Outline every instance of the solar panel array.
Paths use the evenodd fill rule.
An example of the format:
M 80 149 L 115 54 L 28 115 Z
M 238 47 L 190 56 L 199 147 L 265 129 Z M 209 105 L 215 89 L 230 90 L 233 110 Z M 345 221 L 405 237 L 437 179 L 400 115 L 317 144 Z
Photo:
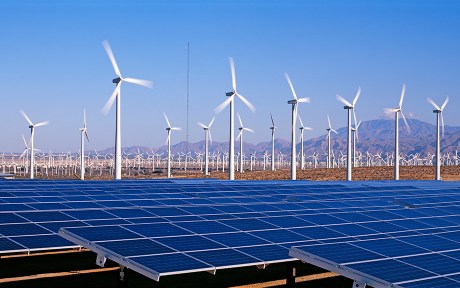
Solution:
M 16 181 L 0 181 L 0 253 L 6 253 L 83 246 L 103 256 L 159 281 L 160 276 L 197 271 L 215 271 L 219 269 L 293 261 L 288 249 L 294 246 L 299 247 L 304 255 L 315 255 L 315 265 L 321 266 L 326 263 L 357 265 L 351 268 L 366 271 L 372 261 L 385 259 L 362 259 L 351 252 L 371 250 L 372 243 L 394 247 L 403 254 L 410 245 L 422 249 L 421 256 L 436 252 L 455 252 L 460 246 L 455 237 L 460 229 L 460 191 L 458 183 L 424 181 L 380 182 L 232 181 L 184 180 L 98 181 Z M 429 244 L 433 235 L 449 244 L 449 251 L 419 246 L 417 240 Z M 327 260 L 326 252 L 339 250 L 330 248 L 343 248 L 340 259 Z M 411 287 L 403 280 L 397 279 L 401 287 Z M 60 231 L 61 238 L 56 234 L 60 227 L 68 227 Z M 377 250 L 373 253 L 390 257 Z M 458 271 L 451 273 L 460 273 L 460 265 L 456 265 Z M 453 275 L 448 280 L 458 281 Z

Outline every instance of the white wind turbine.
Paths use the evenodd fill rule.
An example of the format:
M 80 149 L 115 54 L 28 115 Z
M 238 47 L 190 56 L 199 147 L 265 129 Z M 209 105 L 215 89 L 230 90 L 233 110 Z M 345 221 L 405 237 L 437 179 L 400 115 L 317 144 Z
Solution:
M 177 127 L 172 127 L 165 113 L 163 113 L 165 119 L 167 123 L 168 127 L 166 128 L 168 136 L 167 137 L 168 154 L 167 163 L 167 177 L 170 178 L 171 178 L 171 131 L 174 130 L 180 131 L 182 129 Z
M 238 112 L 237 114 L 240 125 L 239 129 L 240 131 L 237 137 L 237 140 L 239 137 L 240 143 L 240 173 L 242 173 L 244 172 L 243 157 L 243 131 L 247 131 L 253 133 L 254 133 L 254 130 L 244 127 L 243 123 L 239 114 Z
M 338 100 L 345 105 L 344 108 L 348 110 L 348 122 L 347 143 L 347 171 L 346 180 L 351 182 L 352 178 L 352 167 L 351 162 L 352 158 L 351 153 L 351 124 L 352 112 L 356 124 L 356 116 L 354 110 L 357 101 L 359 97 L 361 92 L 362 91 L 359 87 L 356 95 L 352 103 L 349 102 L 339 95 L 337 94 L 336 96 L 337 100 Z
M 406 119 L 402 111 L 402 106 L 406 87 L 404 83 L 402 89 L 402 90 L 400 98 L 399 105 L 397 108 L 388 108 L 384 110 L 387 114 L 391 113 L 395 113 L 395 140 L 394 161 L 394 178 L 395 180 L 399 180 L 400 153 L 399 152 L 399 112 L 401 115 L 403 120 L 404 120 L 408 134 L 410 132 L 410 128 Z
M 449 100 L 449 97 L 446 97 L 446 99 L 440 108 L 434 101 L 427 97 L 427 101 L 436 109 L 432 112 L 437 114 L 436 117 L 436 125 L 437 129 L 436 134 L 436 171 L 435 180 L 441 180 L 440 169 L 441 162 L 440 143 L 440 125 L 441 123 L 442 131 L 442 137 L 444 137 L 444 122 L 442 113 Z
M 275 151 L 274 146 L 275 148 L 274 140 L 275 142 L 275 137 L 274 135 L 276 127 L 271 113 L 270 114 L 272 125 L 270 128 L 272 130 L 271 133 L 272 138 L 271 139 L 271 171 L 274 171 L 275 169 Z
M 305 128 L 307 130 L 311 130 L 313 129 L 309 127 L 305 127 L 301 119 L 300 115 L 299 113 L 298 118 L 300 122 L 300 127 L 299 127 L 301 134 L 300 138 L 301 146 L 301 164 L 300 168 L 303 170 L 305 165 L 304 156 L 304 138 L 303 133 Z
M 209 162 L 208 157 L 209 159 L 208 144 L 208 137 L 209 139 L 209 140 L 212 144 L 212 140 L 211 133 L 210 129 L 215 119 L 215 117 L 213 117 L 211 121 L 208 125 L 208 126 L 205 125 L 200 122 L 198 122 L 198 125 L 202 127 L 204 129 L 205 133 L 205 175 L 209 175 L 209 171 L 208 166 L 209 168 Z
M 30 146 L 30 179 L 33 179 L 34 177 L 34 129 L 41 126 L 48 125 L 49 123 L 49 121 L 39 122 L 41 123 L 33 124 L 33 123 L 30 119 L 25 113 L 25 112 L 21 110 L 20 112 L 24 117 L 29 124 L 29 128 L 31 129 Z
M 115 179 L 121 179 L 121 166 L 122 162 L 121 157 L 122 157 L 121 148 L 121 118 L 121 103 L 120 88 L 122 82 L 126 82 L 147 87 L 152 89 L 152 82 L 133 78 L 123 78 L 120 71 L 108 41 L 103 41 L 102 43 L 109 57 L 116 74 L 118 77 L 111 81 L 117 85 L 111 96 L 101 111 L 105 114 L 107 114 L 116 99 L 116 122 L 115 145 Z
M 291 89 L 294 99 L 288 101 L 288 104 L 292 105 L 292 129 L 291 134 L 292 132 L 291 143 L 291 167 L 290 172 L 291 180 L 296 180 L 296 164 L 297 166 L 296 157 L 296 153 L 295 140 L 296 142 L 295 133 L 298 107 L 297 106 L 298 103 L 309 103 L 311 99 L 307 98 L 297 98 L 294 88 L 288 74 L 286 73 L 285 72 L 285 77 Z
M 83 180 L 84 180 L 85 173 L 84 148 L 84 140 L 85 136 L 86 138 L 89 143 L 89 139 L 87 131 L 86 122 L 86 113 L 84 109 L 84 123 L 83 128 L 80 128 L 81 134 L 81 151 L 80 168 L 81 166 L 80 173 L 80 179 Z
M 233 58 L 229 58 L 230 65 L 232 78 L 232 91 L 225 94 L 230 98 L 226 100 L 215 109 L 216 113 L 221 112 L 226 106 L 230 104 L 230 132 L 229 147 L 228 168 L 229 176 L 229 180 L 234 180 L 234 171 L 235 167 L 234 162 L 234 101 L 235 95 L 254 112 L 255 108 L 247 99 L 237 92 L 236 88 L 236 84 L 235 67 Z
M 327 168 L 331 168 L 332 167 L 331 162 L 332 161 L 331 156 L 331 132 L 338 134 L 338 132 L 332 128 L 330 119 L 329 115 L 327 115 L 328 123 L 327 133 L 328 145 L 327 163 Z

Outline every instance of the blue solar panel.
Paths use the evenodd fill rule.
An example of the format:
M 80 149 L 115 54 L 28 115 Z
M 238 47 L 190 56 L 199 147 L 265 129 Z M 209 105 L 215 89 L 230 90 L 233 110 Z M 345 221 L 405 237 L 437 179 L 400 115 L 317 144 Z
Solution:
M 271 244 L 268 241 L 252 235 L 244 232 L 237 233 L 226 233 L 207 235 L 206 237 L 227 246 L 231 247 L 254 246 L 254 245 Z
M 129 258 L 130 261 L 134 261 L 139 264 L 145 267 L 155 267 L 155 271 L 159 273 L 167 274 L 173 272 L 178 272 L 183 271 L 187 272 L 195 270 L 214 270 L 213 266 L 181 253 L 175 253 L 171 254 L 164 254 L 160 255 L 148 256 L 133 257 Z
M 188 235 L 192 234 L 192 233 L 173 224 L 169 223 L 156 223 L 152 224 L 145 224 L 127 225 L 123 225 L 128 229 L 135 232 L 144 237 L 162 237 L 169 236 Z M 121 239 L 123 238 L 118 238 Z
M 187 254 L 206 263 L 208 263 L 216 267 L 237 266 L 242 266 L 250 264 L 252 265 L 261 264 L 263 261 L 259 259 L 255 258 L 232 249 L 222 249 L 218 250 L 208 250 L 210 251 L 193 252 Z
M 144 255 L 161 254 L 174 252 L 174 250 L 163 245 L 153 240 L 149 239 L 132 239 L 130 240 L 108 241 L 100 242 L 96 242 L 98 247 L 102 247 L 124 257 L 139 255 Z
M 186 252 L 187 251 L 194 251 L 214 249 L 225 248 L 225 246 L 202 236 L 196 235 L 190 235 L 192 236 L 176 237 L 166 237 L 155 239 L 159 242 L 178 251 Z

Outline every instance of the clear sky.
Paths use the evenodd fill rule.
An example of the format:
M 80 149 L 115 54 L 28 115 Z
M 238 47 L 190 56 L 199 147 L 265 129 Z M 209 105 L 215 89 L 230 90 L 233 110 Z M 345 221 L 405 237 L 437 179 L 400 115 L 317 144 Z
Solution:
M 115 107 L 105 117 L 100 111 L 113 91 L 115 74 L 101 42 L 109 40 L 123 76 L 152 80 L 155 86 L 151 89 L 124 83 L 121 94 L 122 146 L 141 145 L 156 147 L 163 145 L 166 138 L 166 124 L 161 112 L 166 112 L 174 126 L 186 128 L 187 43 L 190 43 L 190 96 L 189 141 L 194 142 L 204 139 L 203 131 L 195 122 L 208 123 L 214 114 L 214 108 L 226 99 L 225 92 L 232 90 L 228 56 L 235 59 L 238 91 L 258 109 L 253 113 L 238 100 L 236 106 L 246 126 L 255 130 L 254 134 L 247 133 L 245 140 L 253 143 L 270 140 L 270 111 L 278 127 L 275 137 L 290 138 L 290 109 L 287 101 L 293 98 L 283 74 L 288 71 L 299 97 L 311 97 L 311 103 L 301 105 L 299 111 L 305 124 L 315 129 L 305 134 L 306 139 L 325 134 L 328 113 L 335 128 L 346 126 L 346 112 L 335 98 L 336 92 L 351 101 L 360 85 L 363 91 L 355 109 L 360 120 L 371 120 L 384 117 L 383 108 L 397 106 L 403 82 L 407 85 L 404 109 L 406 115 L 435 124 L 435 116 L 425 98 L 430 97 L 441 105 L 447 95 L 451 99 L 444 112 L 445 125 L 460 125 L 458 110 L 460 106 L 460 1 L 402 1 L 298 1 L 250 0 L 216 1 L 80 0 L 1 0 L 0 5 L 0 93 L 2 109 L 0 115 L 0 151 L 17 152 L 24 150 L 21 135 L 29 135 L 28 124 L 19 112 L 22 108 L 34 122 L 49 120 L 51 125 L 37 128 L 35 142 L 38 149 L 56 152 L 78 151 L 80 143 L 80 128 L 83 124 L 83 109 L 86 108 L 90 141 L 86 149 L 103 149 L 114 145 Z M 228 107 L 217 116 L 212 132 L 214 141 L 228 141 Z M 186 130 L 172 134 L 173 143 L 186 139 Z

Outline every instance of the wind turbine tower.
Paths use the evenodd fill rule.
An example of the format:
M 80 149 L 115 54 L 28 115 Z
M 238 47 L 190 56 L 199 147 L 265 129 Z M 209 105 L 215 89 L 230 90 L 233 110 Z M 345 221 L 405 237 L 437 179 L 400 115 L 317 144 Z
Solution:
M 200 122 L 198 122 L 198 125 L 202 127 L 204 129 L 205 133 L 205 175 L 209 175 L 209 151 L 208 146 L 209 148 L 208 142 L 208 138 L 211 143 L 212 143 L 212 139 L 210 129 L 215 119 L 215 117 L 214 116 L 208 126 L 205 125 Z
M 351 139 L 351 126 L 352 112 L 354 119 L 355 123 L 357 122 L 355 113 L 354 109 L 361 92 L 361 88 L 358 88 L 358 91 L 352 103 L 349 102 L 339 95 L 337 93 L 336 97 L 339 101 L 345 105 L 344 107 L 348 112 L 348 121 L 347 142 L 347 171 L 346 180 L 351 182 L 352 178 L 352 157 L 351 152 L 352 154 Z
M 274 145 L 275 137 L 274 135 L 276 127 L 271 113 L 270 114 L 271 120 L 272 122 L 272 126 L 269 128 L 272 130 L 271 133 L 271 171 L 275 171 L 275 143 Z
M 34 179 L 34 132 L 36 127 L 44 126 L 49 124 L 49 121 L 39 122 L 41 123 L 33 124 L 33 123 L 30 119 L 25 113 L 25 112 L 21 110 L 20 112 L 29 124 L 29 128 L 31 129 L 30 146 L 30 172 L 30 179 Z
M 311 99 L 307 98 L 297 98 L 295 91 L 289 76 L 286 72 L 285 77 L 291 89 L 294 99 L 288 101 L 288 104 L 292 105 L 292 120 L 291 143 L 291 163 L 290 172 L 291 180 L 296 180 L 296 164 L 297 166 L 296 157 L 296 148 L 295 144 L 296 138 L 295 134 L 298 109 L 297 105 L 299 104 L 297 103 L 309 103 Z
M 85 172 L 84 149 L 84 140 L 85 136 L 86 138 L 89 143 L 89 139 L 87 131 L 86 122 L 86 113 L 84 109 L 84 123 L 83 128 L 80 128 L 81 134 L 81 148 L 80 171 L 80 176 L 81 180 L 84 180 Z
M 152 89 L 152 82 L 133 78 L 123 78 L 120 71 L 108 41 L 103 41 L 102 43 L 106 51 L 114 69 L 117 78 L 113 79 L 112 81 L 116 86 L 116 87 L 111 96 L 101 111 L 105 114 L 107 114 L 116 99 L 116 122 L 115 145 L 115 173 L 114 178 L 117 180 L 121 179 L 121 167 L 122 163 L 121 142 L 121 119 L 121 97 L 120 92 L 122 82 L 126 82 L 147 87 Z
M 434 101 L 429 98 L 427 98 L 428 102 L 433 105 L 434 108 L 433 113 L 436 113 L 436 125 L 437 129 L 436 134 L 436 171 L 435 180 L 441 180 L 440 169 L 441 162 L 440 143 L 440 124 L 442 128 L 442 137 L 444 137 L 444 122 L 442 113 L 444 109 L 448 102 L 449 98 L 447 97 L 445 101 L 441 107 L 438 106 Z
M 402 89 L 402 90 L 400 98 L 399 105 L 397 108 L 391 108 L 385 109 L 386 114 L 387 113 L 395 113 L 395 136 L 394 169 L 394 178 L 395 180 L 399 180 L 399 169 L 400 163 L 399 142 L 399 112 L 401 115 L 403 120 L 404 120 L 408 133 L 410 132 L 410 128 L 406 119 L 402 111 L 402 106 L 406 87 L 404 83 Z
M 255 108 L 247 99 L 237 92 L 236 87 L 235 66 L 233 58 L 229 58 L 230 65 L 232 78 L 232 86 L 233 90 L 231 92 L 227 92 L 225 96 L 230 97 L 222 103 L 217 107 L 216 106 L 215 112 L 218 113 L 222 111 L 226 106 L 230 104 L 230 128 L 229 147 L 228 166 L 229 180 L 234 180 L 234 172 L 235 168 L 234 161 L 234 101 L 235 95 L 247 106 L 254 112 Z

